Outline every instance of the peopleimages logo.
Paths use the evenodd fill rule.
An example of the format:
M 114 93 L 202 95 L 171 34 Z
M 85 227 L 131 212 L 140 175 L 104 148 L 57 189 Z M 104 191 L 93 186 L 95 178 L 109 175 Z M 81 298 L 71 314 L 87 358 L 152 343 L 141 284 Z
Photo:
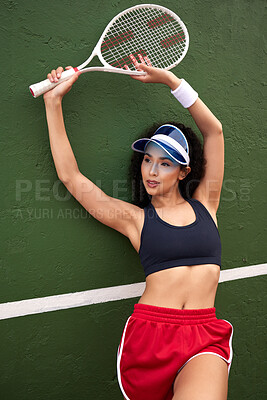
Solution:
M 33 200 L 38 201 L 48 202 L 52 199 L 58 201 L 63 202 L 67 201 L 71 199 L 72 195 L 66 188 L 62 182 L 58 180 L 52 182 L 52 184 L 50 180 L 42 180 L 38 179 L 33 181 L 24 179 L 25 180 L 16 180 L 15 187 L 15 201 L 23 201 L 23 197 L 25 197 L 30 194 Z M 127 184 L 127 180 L 118 180 L 112 179 L 112 197 L 119 198 L 123 200 L 127 200 L 120 196 L 128 192 L 127 188 L 120 186 Z M 80 188 L 80 195 L 85 195 L 91 193 L 86 184 L 83 184 Z M 95 186 L 101 189 L 105 192 L 102 188 L 102 180 L 96 180 Z M 104 196 L 100 196 L 100 200 L 105 201 Z
M 86 219 L 92 216 L 100 220 L 103 215 L 104 206 L 101 210 L 88 209 L 87 211 L 82 205 L 74 206 L 72 198 L 75 198 L 60 180 L 53 181 L 36 179 L 38 180 L 24 180 L 15 180 L 15 199 L 18 203 L 12 211 L 15 218 L 28 220 L 39 219 Z M 221 202 L 233 202 L 238 201 L 246 202 L 250 201 L 251 187 L 249 179 L 227 179 L 223 181 L 221 196 Z M 102 202 L 109 201 L 110 196 L 124 201 L 131 202 L 134 194 L 134 186 L 132 181 L 131 189 L 129 189 L 129 181 L 126 179 L 113 179 L 111 183 L 112 184 L 111 195 L 107 191 L 102 189 L 102 180 L 96 180 L 95 185 L 102 190 L 98 192 L 98 200 Z M 85 183 L 80 189 L 78 196 L 80 202 L 90 196 L 91 187 L 90 191 Z M 206 192 L 210 194 L 210 201 L 216 192 L 216 186 L 217 182 L 213 180 L 208 180 Z M 34 203 L 38 202 L 40 207 L 25 207 L 24 204 Z M 119 210 L 109 210 L 112 217 L 118 216 Z M 190 186 L 194 182 L 190 181 L 185 188 L 188 196 Z M 43 207 L 40 205 L 46 205 L 51 201 L 51 207 Z M 71 205 L 67 207 L 62 204 L 70 201 Z M 60 202 L 62 205 L 58 210 L 57 202 Z M 161 190 L 165 188 L 161 187 Z

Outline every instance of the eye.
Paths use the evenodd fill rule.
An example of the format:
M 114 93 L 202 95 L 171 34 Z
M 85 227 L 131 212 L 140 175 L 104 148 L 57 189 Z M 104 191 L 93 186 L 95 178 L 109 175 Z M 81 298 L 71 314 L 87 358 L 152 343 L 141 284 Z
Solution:
M 168 163 L 164 162 L 160 165 L 167 166 L 169 167 L 170 165 Z M 144 162 L 150 162 L 150 159 L 148 158 L 144 158 Z

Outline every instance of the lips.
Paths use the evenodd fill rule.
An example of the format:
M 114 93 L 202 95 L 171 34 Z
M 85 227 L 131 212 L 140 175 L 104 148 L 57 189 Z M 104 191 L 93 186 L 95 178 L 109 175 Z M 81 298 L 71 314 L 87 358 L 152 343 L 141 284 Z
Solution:
M 152 181 L 148 180 L 147 183 L 147 184 L 150 188 L 154 188 L 160 183 L 156 181 Z

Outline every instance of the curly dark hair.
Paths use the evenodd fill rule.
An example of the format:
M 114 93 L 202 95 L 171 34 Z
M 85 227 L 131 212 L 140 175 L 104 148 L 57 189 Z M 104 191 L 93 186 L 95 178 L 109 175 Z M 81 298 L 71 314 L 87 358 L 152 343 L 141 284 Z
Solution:
M 184 199 L 191 198 L 205 172 L 206 159 L 204 159 L 203 148 L 200 139 L 192 129 L 183 125 L 184 124 L 171 121 L 167 123 L 175 126 L 183 132 L 188 142 L 189 147 L 190 163 L 191 171 L 184 179 L 179 181 L 179 191 Z M 128 176 L 132 185 L 132 203 L 142 208 L 144 208 L 151 201 L 151 195 L 148 194 L 143 184 L 141 172 L 141 165 L 145 154 L 134 151 L 133 152 L 128 172 Z M 136 140 L 144 137 L 151 138 L 156 130 L 162 125 L 167 122 L 162 123 L 155 123 L 141 135 Z M 183 165 L 180 167 L 185 170 L 186 166 Z

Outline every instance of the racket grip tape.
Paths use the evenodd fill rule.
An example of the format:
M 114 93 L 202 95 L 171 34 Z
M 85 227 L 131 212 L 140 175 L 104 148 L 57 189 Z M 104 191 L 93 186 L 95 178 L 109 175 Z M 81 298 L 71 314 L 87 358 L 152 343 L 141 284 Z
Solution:
M 34 98 L 36 98 L 41 95 L 52 89 L 59 84 L 71 78 L 78 70 L 77 68 L 72 68 L 62 73 L 60 78 L 57 82 L 53 82 L 53 83 L 48 79 L 46 79 L 40 82 L 33 84 L 29 87 L 29 89 Z

